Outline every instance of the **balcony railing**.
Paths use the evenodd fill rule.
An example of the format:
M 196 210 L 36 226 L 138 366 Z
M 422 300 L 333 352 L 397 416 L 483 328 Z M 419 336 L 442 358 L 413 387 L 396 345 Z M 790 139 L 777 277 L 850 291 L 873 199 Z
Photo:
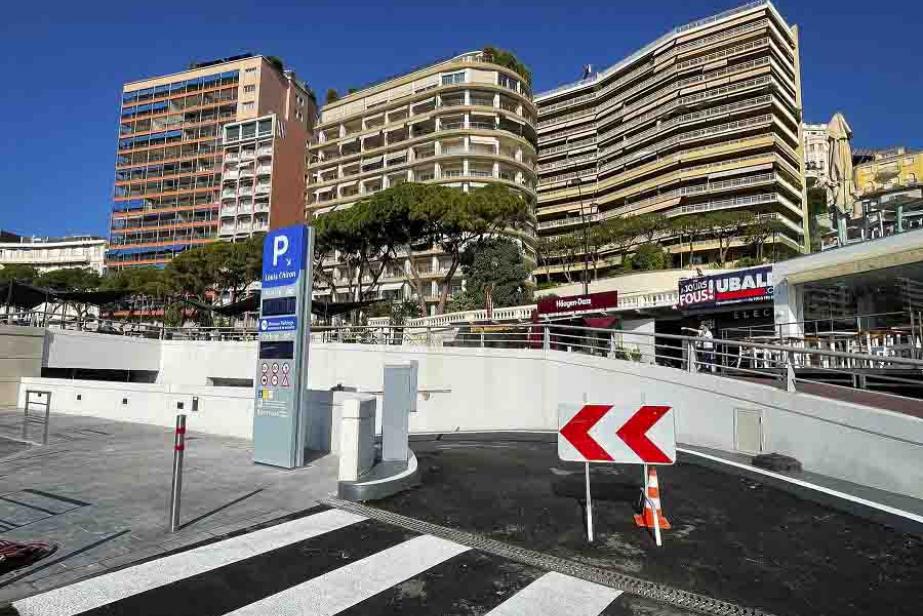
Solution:
M 539 230 L 556 228 L 582 224 L 586 224 L 600 220 L 600 216 L 598 213 L 594 213 L 579 217 L 572 217 L 547 221 L 539 222 L 537 226 Z
M 569 141 L 564 144 L 547 148 L 542 148 L 540 153 L 543 157 L 552 154 L 571 149 L 577 149 L 597 143 L 597 137 L 594 136 L 588 139 L 583 139 L 575 141 Z
M 590 109 L 588 110 L 583 110 L 560 116 L 551 119 L 539 120 L 536 127 L 544 127 L 586 117 L 591 117 L 595 115 L 595 109 Z

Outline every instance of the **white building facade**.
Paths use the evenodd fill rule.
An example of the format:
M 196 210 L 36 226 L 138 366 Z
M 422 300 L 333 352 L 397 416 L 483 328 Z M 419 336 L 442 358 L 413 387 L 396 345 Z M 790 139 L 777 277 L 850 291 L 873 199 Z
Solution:
M 5 267 L 9 265 L 24 265 L 34 267 L 41 273 L 58 269 L 73 268 L 89 268 L 102 275 L 104 268 L 104 260 L 107 244 L 105 239 L 92 236 L 77 236 L 57 238 L 25 237 L 7 236 L 6 241 L 0 241 L 0 266 Z
M 813 124 L 803 123 L 802 128 L 803 149 L 805 162 L 805 178 L 813 178 L 816 183 L 820 183 L 828 177 L 829 144 L 826 123 Z

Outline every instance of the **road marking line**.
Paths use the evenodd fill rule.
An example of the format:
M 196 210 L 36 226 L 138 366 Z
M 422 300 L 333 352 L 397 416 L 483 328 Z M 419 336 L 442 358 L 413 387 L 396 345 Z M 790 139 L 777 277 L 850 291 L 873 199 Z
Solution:
M 517 616 L 525 614 L 532 616 L 557 616 L 564 614 L 571 616 L 597 616 L 614 600 L 621 595 L 622 591 L 555 572 L 548 572 L 489 612 L 485 616 Z
M 430 535 L 421 535 L 358 561 L 344 566 L 234 611 L 225 616 L 297 616 L 308 614 L 315 616 L 333 615 L 468 550 L 468 547 Z
M 678 446 L 676 450 L 746 470 L 755 473 L 775 478 L 780 480 L 856 503 L 894 515 L 918 522 L 923 524 L 923 516 L 881 503 L 846 493 L 814 483 L 809 482 L 757 467 L 725 458 Z
M 243 560 L 252 556 L 327 533 L 366 520 L 364 516 L 334 509 L 323 512 L 207 545 L 93 578 L 12 603 L 21 616 L 72 616 L 125 598 L 146 591 Z

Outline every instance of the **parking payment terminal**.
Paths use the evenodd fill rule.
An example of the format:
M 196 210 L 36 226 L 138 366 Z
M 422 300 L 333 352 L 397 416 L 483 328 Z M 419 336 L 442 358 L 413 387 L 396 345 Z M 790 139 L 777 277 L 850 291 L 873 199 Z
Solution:
M 255 462 L 287 468 L 302 466 L 304 457 L 305 417 L 301 402 L 307 382 L 308 348 L 310 337 L 310 317 L 312 276 L 313 229 L 304 225 L 296 225 L 269 232 L 265 238 L 263 250 L 262 285 L 258 338 L 253 435 L 253 457 Z

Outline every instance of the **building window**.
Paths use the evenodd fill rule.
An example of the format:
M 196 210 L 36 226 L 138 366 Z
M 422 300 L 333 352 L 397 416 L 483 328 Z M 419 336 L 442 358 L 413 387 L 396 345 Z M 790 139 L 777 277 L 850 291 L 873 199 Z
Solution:
M 460 72 L 448 74 L 442 76 L 442 86 L 449 85 L 465 83 L 465 71 L 460 71 Z
M 256 88 L 255 85 L 245 85 L 244 88 L 244 92 L 247 93 L 254 93 Z
M 498 73 L 498 84 L 501 86 L 514 91 L 518 91 L 518 81 L 502 73 Z
M 246 101 L 242 103 L 242 110 L 246 112 L 253 111 L 255 107 L 255 105 L 254 101 Z

